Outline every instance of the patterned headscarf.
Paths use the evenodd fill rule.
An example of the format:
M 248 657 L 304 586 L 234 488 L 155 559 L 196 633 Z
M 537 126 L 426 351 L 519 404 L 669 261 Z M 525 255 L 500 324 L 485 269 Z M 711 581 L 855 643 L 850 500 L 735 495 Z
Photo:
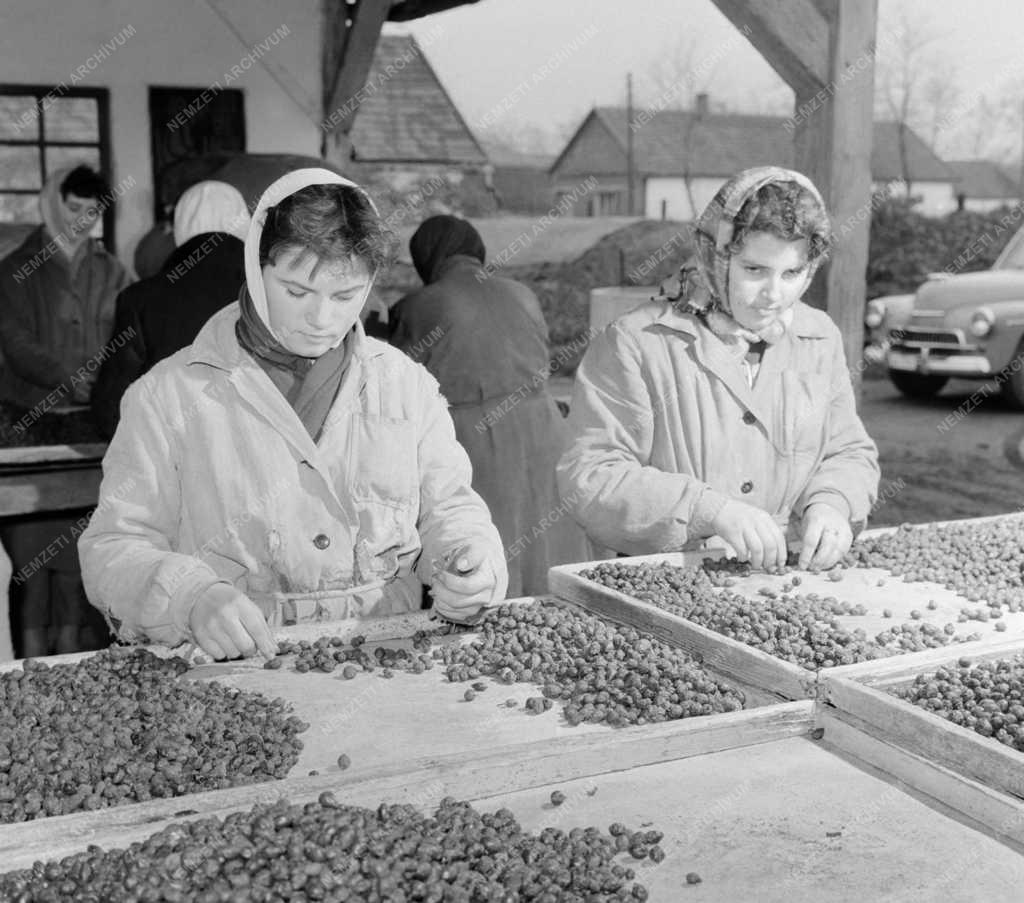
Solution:
M 745 203 L 763 187 L 774 182 L 794 182 L 809 192 L 824 210 L 825 204 L 818 190 L 807 177 L 795 171 L 773 166 L 743 170 L 723 185 L 698 219 L 694 235 L 695 253 L 681 268 L 679 293 L 671 299 L 683 310 L 697 314 L 706 322 L 711 330 L 725 340 L 743 339 L 748 343 L 763 341 L 773 343 L 780 340 L 792 319 L 792 308 L 759 334 L 743 328 L 733 317 L 728 299 L 728 271 L 737 216 Z M 809 263 L 811 277 L 821 262 L 821 257 Z

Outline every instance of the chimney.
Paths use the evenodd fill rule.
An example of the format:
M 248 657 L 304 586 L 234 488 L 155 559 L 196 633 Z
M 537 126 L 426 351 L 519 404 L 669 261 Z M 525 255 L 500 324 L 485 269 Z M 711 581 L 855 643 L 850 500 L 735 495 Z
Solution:
M 709 111 L 709 95 L 705 92 L 701 92 L 696 95 L 695 100 L 695 112 L 699 115 L 707 115 Z

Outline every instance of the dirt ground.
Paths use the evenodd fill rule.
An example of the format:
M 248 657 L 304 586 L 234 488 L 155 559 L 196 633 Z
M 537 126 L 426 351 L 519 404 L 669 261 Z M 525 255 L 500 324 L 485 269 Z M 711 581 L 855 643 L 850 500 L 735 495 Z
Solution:
M 922 522 L 1007 513 L 1024 509 L 1024 466 L 1021 459 L 1021 445 L 1024 440 L 1024 413 L 1008 407 L 995 391 L 986 394 L 981 383 L 953 380 L 937 397 L 925 401 L 905 399 L 886 378 L 864 381 L 861 414 L 867 429 L 879 446 L 882 479 L 879 502 L 870 522 L 875 526 Z
M 1024 412 L 1010 409 L 994 391 L 986 395 L 980 391 L 981 383 L 953 380 L 938 397 L 925 401 L 905 399 L 885 377 L 864 380 L 860 413 L 868 431 L 878 444 L 882 471 L 879 499 L 870 521 L 871 527 L 985 516 L 1024 510 Z M 557 397 L 571 398 L 571 379 L 553 379 L 552 388 Z

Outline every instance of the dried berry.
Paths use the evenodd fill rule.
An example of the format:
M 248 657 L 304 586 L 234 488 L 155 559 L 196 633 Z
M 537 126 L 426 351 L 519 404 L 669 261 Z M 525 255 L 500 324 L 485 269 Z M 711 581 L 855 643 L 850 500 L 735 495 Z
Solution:
M 350 757 L 346 754 L 341 754 L 338 758 L 337 762 L 339 769 L 344 770 L 348 769 L 351 763 Z
M 268 670 L 276 670 L 281 668 L 283 661 L 279 656 L 266 661 L 263 667 Z
M 476 697 L 476 692 L 471 689 L 467 689 L 464 694 L 464 700 L 468 702 L 473 701 Z
M 703 882 L 701 877 L 695 872 L 688 872 L 685 879 L 688 885 L 695 885 Z
M 254 783 L 285 777 L 297 761 L 301 743 L 296 736 L 309 726 L 291 714 L 287 703 L 209 681 L 179 680 L 189 666 L 179 658 L 162 659 L 145 650 L 114 647 L 73 664 L 54 665 L 25 661 L 23 669 L 0 674 L 0 822 L 11 822 Z
M 480 681 L 478 681 L 472 684 L 472 689 L 477 692 L 484 692 L 487 688 L 487 683 Z
M 562 805 L 565 801 L 566 797 L 564 793 L 556 790 L 551 793 L 550 798 L 551 804 L 556 807 Z
M 606 903 L 648 899 L 645 887 L 632 883 L 636 873 L 615 863 L 616 845 L 597 828 L 525 832 L 508 809 L 481 814 L 468 804 L 446 797 L 431 818 L 411 806 L 383 804 L 372 810 L 341 804 L 327 791 L 316 801 L 300 806 L 281 800 L 227 816 L 172 825 L 129 848 L 106 851 L 92 845 L 85 853 L 0 876 L 0 900 L 159 900 L 176 901 L 321 900 L 419 900 L 440 901 L 583 900 Z

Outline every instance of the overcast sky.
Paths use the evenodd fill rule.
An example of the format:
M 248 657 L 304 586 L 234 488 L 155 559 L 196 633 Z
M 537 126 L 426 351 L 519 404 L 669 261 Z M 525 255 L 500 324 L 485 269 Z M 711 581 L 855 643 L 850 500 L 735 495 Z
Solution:
M 696 38 L 693 62 L 703 72 L 702 85 L 716 102 L 736 111 L 773 112 L 790 109 L 793 97 L 783 82 L 709 0 L 484 0 L 402 26 L 430 44 L 423 50 L 471 126 L 493 121 L 506 130 L 534 124 L 549 128 L 575 126 L 594 104 L 624 104 L 626 72 L 633 71 L 641 100 L 646 80 L 660 57 Z M 1004 0 L 879 0 L 880 32 L 903 16 L 935 37 L 928 50 L 933 66 L 949 67 L 962 98 L 987 89 L 990 94 L 1019 66 L 1024 71 L 1024 2 Z

